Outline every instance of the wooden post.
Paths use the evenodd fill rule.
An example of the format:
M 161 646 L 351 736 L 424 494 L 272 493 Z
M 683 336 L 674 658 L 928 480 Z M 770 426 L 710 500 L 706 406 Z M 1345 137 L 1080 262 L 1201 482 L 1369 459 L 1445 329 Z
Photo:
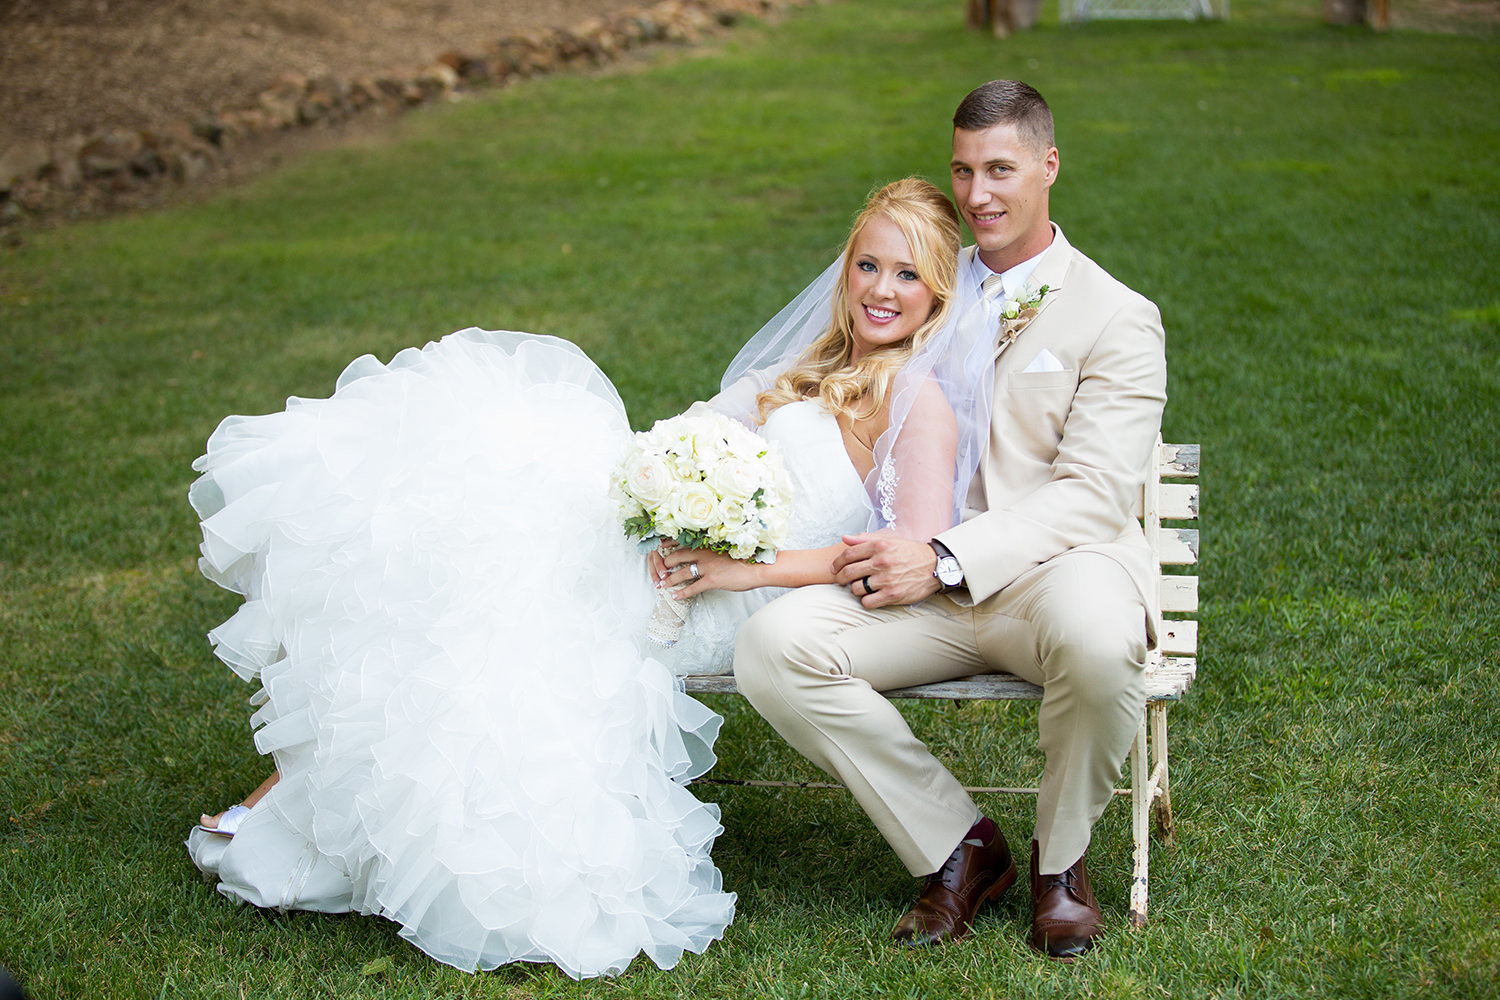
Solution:
M 1009 36 L 1009 22 L 1003 15 L 1002 9 L 1004 0 L 968 0 L 966 24 L 971 28 L 979 30 L 990 30 L 995 37 L 1002 38 Z

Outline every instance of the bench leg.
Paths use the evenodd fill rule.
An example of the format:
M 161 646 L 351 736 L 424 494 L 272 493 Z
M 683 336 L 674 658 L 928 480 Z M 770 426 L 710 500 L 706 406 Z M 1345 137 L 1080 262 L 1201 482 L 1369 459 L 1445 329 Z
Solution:
M 1133 927 L 1144 927 L 1147 922 L 1149 867 L 1149 830 L 1152 801 L 1152 791 L 1147 721 L 1143 715 L 1130 756 L 1131 778 L 1133 853 L 1133 868 L 1130 895 L 1129 921 Z
M 1155 804 L 1155 816 L 1157 829 L 1164 842 L 1170 844 L 1175 842 L 1175 836 L 1170 795 L 1167 720 L 1168 702 L 1160 702 L 1149 705 L 1150 737 L 1153 755 L 1153 771 L 1158 779 Z

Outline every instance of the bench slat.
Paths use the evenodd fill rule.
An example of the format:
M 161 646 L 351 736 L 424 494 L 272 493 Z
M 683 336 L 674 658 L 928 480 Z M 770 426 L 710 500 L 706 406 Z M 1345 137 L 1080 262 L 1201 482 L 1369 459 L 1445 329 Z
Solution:
M 1196 676 L 1196 658 L 1166 656 L 1162 658 L 1159 664 L 1148 674 L 1147 685 L 1147 701 L 1179 701 Z
M 1197 622 L 1192 620 L 1165 620 L 1163 624 L 1163 630 L 1158 636 L 1158 646 L 1166 655 L 1195 655 L 1197 651 Z
M 1009 674 L 979 674 L 946 681 L 886 691 L 885 697 L 920 700 L 1040 700 L 1042 688 Z M 1149 671 L 1147 685 L 1147 695 L 1149 700 L 1170 700 L 1179 698 L 1196 675 L 1196 659 L 1166 655 Z M 733 675 L 689 675 L 684 678 L 686 691 L 696 694 L 736 694 L 738 689 Z
M 1190 478 L 1199 476 L 1201 449 L 1199 444 L 1164 444 L 1159 447 L 1159 474 L 1166 478 Z
M 1164 528 L 1157 529 L 1158 542 L 1157 547 L 1159 562 L 1163 565 L 1192 565 L 1197 563 L 1199 548 L 1199 529 L 1175 528 Z
M 1158 593 L 1161 610 L 1166 613 L 1190 613 L 1198 610 L 1198 577 L 1187 575 L 1162 576 L 1159 580 Z
M 1194 520 L 1198 519 L 1199 495 L 1199 488 L 1198 484 L 1182 483 L 1165 483 L 1160 486 L 1158 517 L 1165 520 Z

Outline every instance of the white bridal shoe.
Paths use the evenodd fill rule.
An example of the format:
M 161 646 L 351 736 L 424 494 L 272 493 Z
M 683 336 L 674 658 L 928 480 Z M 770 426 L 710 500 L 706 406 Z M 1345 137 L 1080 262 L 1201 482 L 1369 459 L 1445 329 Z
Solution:
M 224 811 L 216 827 L 210 827 L 199 824 L 193 827 L 185 843 L 194 862 L 203 872 L 206 880 L 213 881 L 218 879 L 223 856 L 230 844 L 232 838 L 250 812 L 250 808 L 238 803 Z
M 232 837 L 237 831 L 244 818 L 249 814 L 251 808 L 241 804 L 237 804 L 228 808 L 222 813 L 216 826 L 212 827 L 206 826 L 200 823 L 196 828 L 197 829 Z

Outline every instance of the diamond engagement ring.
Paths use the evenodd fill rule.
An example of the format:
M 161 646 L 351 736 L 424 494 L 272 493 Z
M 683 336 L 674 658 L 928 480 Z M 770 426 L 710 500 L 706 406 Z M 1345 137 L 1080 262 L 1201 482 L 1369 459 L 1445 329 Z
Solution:
M 699 565 L 695 562 L 688 563 L 688 568 L 693 579 L 697 580 L 700 576 Z

